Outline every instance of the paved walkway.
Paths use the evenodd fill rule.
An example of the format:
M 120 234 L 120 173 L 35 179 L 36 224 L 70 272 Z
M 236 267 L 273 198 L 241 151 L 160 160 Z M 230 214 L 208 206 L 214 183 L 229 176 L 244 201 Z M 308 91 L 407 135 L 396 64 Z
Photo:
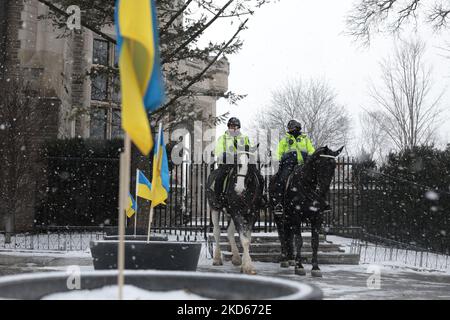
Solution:
M 342 299 L 348 300 L 401 299 L 441 299 L 450 300 L 450 275 L 436 272 L 416 272 L 405 269 L 397 269 L 389 267 L 382 267 L 380 277 L 381 289 L 369 289 L 366 282 L 371 274 L 367 272 L 367 266 L 363 265 L 359 266 L 331 265 L 321 266 L 324 278 L 312 278 L 309 272 L 311 265 L 305 265 L 309 275 L 303 277 L 295 276 L 292 269 L 280 269 L 277 264 L 256 262 L 255 266 L 259 275 L 285 278 L 297 281 L 303 281 L 317 286 L 323 291 L 325 299 L 337 300 Z M 32 272 L 39 272 L 55 270 L 65 270 L 65 267 L 46 267 L 35 265 L 20 265 L 0 265 L 0 276 Z M 240 274 L 240 268 L 232 266 L 228 261 L 222 267 L 213 267 L 211 261 L 203 259 L 199 265 L 198 271 L 232 273 Z M 83 267 L 83 270 L 91 270 L 93 267 Z
M 356 266 L 332 265 L 320 266 L 324 277 L 320 278 L 312 278 L 309 271 L 311 267 L 310 265 L 305 265 L 308 275 L 304 277 L 295 276 L 293 266 L 289 269 L 280 269 L 277 264 L 269 263 L 254 263 L 259 275 L 286 278 L 291 280 L 302 281 L 317 286 L 324 292 L 324 299 L 335 300 L 406 300 L 415 299 L 450 300 L 450 275 L 444 273 L 432 272 L 420 272 L 408 271 L 404 269 L 396 269 L 389 267 L 381 267 L 380 278 L 380 289 L 370 289 L 367 285 L 367 280 L 374 273 L 367 273 L 368 265 Z M 213 272 L 240 273 L 239 267 L 231 266 L 227 264 L 225 266 L 215 267 L 203 264 L 199 267 L 199 271 Z

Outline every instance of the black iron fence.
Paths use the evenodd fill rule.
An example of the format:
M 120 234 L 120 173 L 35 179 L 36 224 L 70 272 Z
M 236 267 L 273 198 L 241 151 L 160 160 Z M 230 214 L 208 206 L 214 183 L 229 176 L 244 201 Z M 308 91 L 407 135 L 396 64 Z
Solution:
M 350 229 L 360 227 L 367 233 L 395 241 L 430 249 L 440 252 L 448 252 L 450 240 L 450 195 L 446 192 L 431 190 L 406 181 L 397 180 L 374 171 L 360 171 L 356 174 L 354 168 L 355 162 L 353 158 L 343 157 L 338 159 L 335 175 L 330 188 L 329 200 L 332 210 L 325 215 L 325 228 L 336 230 L 340 228 Z M 117 225 L 118 181 L 119 166 L 118 159 L 94 158 L 85 159 L 77 158 L 48 158 L 48 183 L 45 196 L 37 208 L 36 225 L 41 227 L 62 226 L 84 226 L 99 227 Z M 153 230 L 186 237 L 205 237 L 212 231 L 211 216 L 206 197 L 206 181 L 214 166 L 205 163 L 197 164 L 187 162 L 171 166 L 170 177 L 171 190 L 165 206 L 156 207 Z M 261 210 L 255 226 L 254 232 L 272 232 L 276 230 L 273 218 L 269 210 Z M 149 203 L 143 199 L 139 199 L 138 226 L 145 229 L 149 214 Z M 266 191 L 271 176 L 267 175 L 265 179 Z M 133 226 L 135 218 L 128 219 L 128 226 Z M 225 227 L 227 222 L 224 216 L 221 223 Z
M 54 157 L 48 158 L 47 183 L 46 192 L 36 211 L 36 226 L 41 227 L 64 226 L 76 226 L 99 227 L 117 224 L 118 183 L 119 163 L 117 158 L 83 158 Z M 206 181 L 214 166 L 206 163 L 196 164 L 186 162 L 179 165 L 172 165 L 170 171 L 170 182 L 171 190 L 165 206 L 156 207 L 153 229 L 168 233 L 190 235 L 207 233 L 211 231 L 211 216 L 206 197 Z M 342 225 L 349 226 L 358 223 L 358 209 L 356 201 L 356 190 L 352 182 L 352 159 L 340 157 L 330 192 L 329 200 L 332 205 L 332 210 L 326 217 L 326 225 Z M 259 215 L 255 227 L 255 232 L 273 232 L 276 228 L 273 218 L 269 210 L 262 210 Z M 138 199 L 139 212 L 137 217 L 139 226 L 145 226 L 148 220 L 149 203 L 142 199 Z M 265 192 L 267 189 L 271 175 L 265 175 Z M 222 216 L 222 224 L 225 228 L 227 223 L 226 218 Z M 135 218 L 128 219 L 129 226 L 134 224 Z

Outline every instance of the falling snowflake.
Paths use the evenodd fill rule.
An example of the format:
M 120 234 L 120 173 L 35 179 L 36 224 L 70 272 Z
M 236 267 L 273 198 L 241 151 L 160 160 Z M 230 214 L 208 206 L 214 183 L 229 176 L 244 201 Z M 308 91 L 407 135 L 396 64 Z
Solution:
M 426 199 L 435 201 L 438 200 L 439 200 L 439 194 L 435 193 L 437 192 L 432 191 L 428 191 L 425 195 Z

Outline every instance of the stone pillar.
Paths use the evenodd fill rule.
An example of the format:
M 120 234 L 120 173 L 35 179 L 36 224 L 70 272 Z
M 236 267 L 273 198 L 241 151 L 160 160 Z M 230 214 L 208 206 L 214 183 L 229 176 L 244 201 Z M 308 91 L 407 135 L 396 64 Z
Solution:
M 4 1 L 3 7 L 5 10 L 4 16 L 5 14 L 6 18 L 3 22 L 3 30 L 6 32 L 3 40 L 3 45 L 4 49 L 3 58 L 4 63 L 3 74 L 6 79 L 19 78 L 20 68 L 20 63 L 18 54 L 21 46 L 21 42 L 19 39 L 19 31 L 22 27 L 22 18 L 21 13 L 24 7 L 24 3 L 23 0 L 11 0 L 7 1 Z M 0 72 L 0 78 L 2 75 Z

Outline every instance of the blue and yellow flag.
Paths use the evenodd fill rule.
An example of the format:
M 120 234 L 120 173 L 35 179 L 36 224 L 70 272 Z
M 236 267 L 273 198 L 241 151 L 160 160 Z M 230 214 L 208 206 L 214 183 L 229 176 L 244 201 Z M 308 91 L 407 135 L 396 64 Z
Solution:
M 165 96 L 160 63 L 156 8 L 153 0 L 116 0 L 116 9 L 115 14 L 121 83 L 122 103 L 122 127 L 133 142 L 144 155 L 148 155 L 153 146 L 152 137 L 147 113 L 156 110 L 163 103 Z
M 165 204 L 165 200 L 166 200 L 170 191 L 170 184 L 168 162 L 167 154 L 164 142 L 162 128 L 161 126 L 158 135 L 159 141 L 156 141 L 156 145 L 154 150 L 153 165 L 153 175 L 151 195 L 151 206 L 155 207 L 160 204 Z
M 146 177 L 140 170 L 138 175 L 137 192 L 137 196 L 144 199 L 151 200 L 151 193 L 152 185 Z
M 129 194 L 128 199 L 128 204 L 126 212 L 127 217 L 130 218 L 136 213 L 136 207 L 137 209 L 136 203 L 134 199 L 131 194 Z

